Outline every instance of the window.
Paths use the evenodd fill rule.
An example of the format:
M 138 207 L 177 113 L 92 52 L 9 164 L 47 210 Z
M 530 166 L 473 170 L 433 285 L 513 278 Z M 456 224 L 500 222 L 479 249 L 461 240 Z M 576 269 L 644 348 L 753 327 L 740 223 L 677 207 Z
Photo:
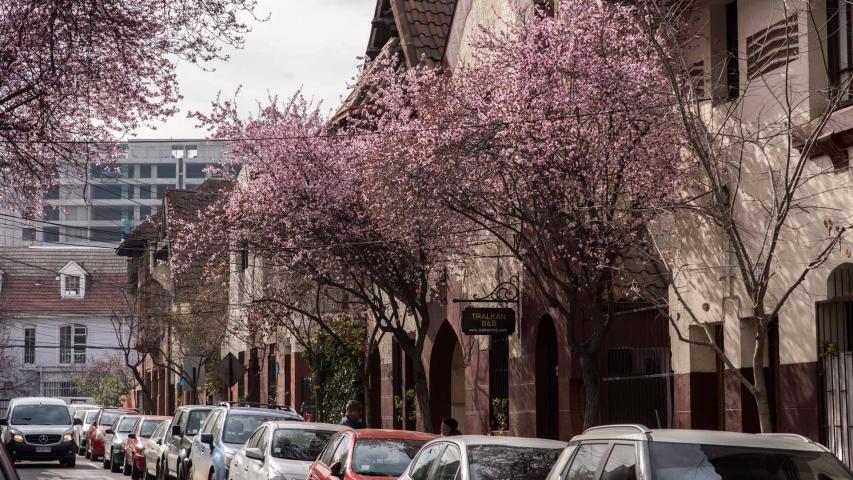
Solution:
M 185 153 L 184 146 L 182 145 L 173 145 L 172 148 L 172 152 L 171 156 L 176 159 L 184 158 Z
M 138 185 L 137 188 L 137 198 L 142 199 L 149 199 L 156 195 L 156 185 Z
M 211 433 L 213 428 L 219 417 L 221 411 L 216 411 L 209 416 L 204 423 L 201 428 L 201 433 Z
M 129 198 L 127 185 L 107 184 L 91 184 L 91 197 L 94 199 L 125 199 Z
M 64 364 L 81 364 L 86 363 L 86 351 L 87 329 L 84 325 L 74 324 L 76 325 L 67 325 L 60 328 L 60 334 L 59 363 Z
M 455 480 L 460 466 L 460 462 L 461 458 L 459 449 L 454 445 L 450 443 L 443 453 L 439 461 L 433 476 L 433 480 Z
M 197 434 L 199 430 L 201 425 L 204 421 L 210 412 L 210 410 L 194 410 L 190 412 L 188 420 L 184 434 L 189 436 L 193 436 Z
M 287 428 L 274 430 L 271 452 L 272 457 L 286 460 L 307 461 L 312 461 L 318 457 L 334 433 L 333 431 L 320 430 Z
M 92 206 L 92 220 L 95 221 L 114 221 L 112 222 L 127 220 L 132 216 L 132 211 L 131 207 L 115 206 Z
M 166 191 L 170 189 L 175 189 L 175 185 L 173 184 L 164 184 L 160 185 L 156 185 L 156 198 L 159 199 L 163 199 L 165 196 Z
M 241 272 L 247 270 L 249 265 L 249 249 L 247 245 L 243 245 L 240 252 L 241 256 L 240 265 Z
M 139 437 L 144 438 L 150 438 L 153 434 L 164 422 L 160 420 L 145 420 L 141 425 L 139 431 Z
M 197 158 L 198 156 L 198 147 L 194 145 L 190 145 L 186 146 L 186 158 L 191 159 Z
M 853 71 L 853 6 L 848 1 L 840 0 L 827 0 L 827 41 L 830 84 L 837 89 L 845 84 Z M 851 92 L 849 88 L 847 92 L 841 92 L 843 101 L 849 101 L 851 97 Z
M 568 473 L 564 478 L 575 480 L 593 480 L 595 477 L 603 457 L 608 449 L 608 444 L 585 444 L 580 446 L 569 468 Z
M 727 98 L 731 100 L 739 97 L 739 80 L 740 76 L 739 67 L 738 44 L 738 2 L 736 0 L 727 4 L 725 8 L 726 28 L 726 72 Z
M 143 207 L 139 207 L 139 220 L 143 220 L 145 219 L 152 214 L 152 207 L 148 206 L 141 206 Z
M 617 444 L 614 445 L 607 462 L 602 473 L 601 480 L 636 480 L 636 464 L 635 447 L 632 445 Z
M 59 199 L 59 188 L 56 184 L 47 189 L 45 196 L 46 199 Z
M 64 275 L 63 297 L 76 297 L 81 296 L 81 279 L 79 276 L 69 275 Z
M 36 356 L 36 330 L 34 327 L 24 328 L 24 364 L 34 364 Z
M 425 442 L 412 440 L 390 439 L 362 439 L 356 443 L 351 467 L 356 474 L 368 476 L 380 476 L 397 477 L 401 476 L 413 458 Z M 495 478 L 518 478 L 512 476 L 494 477 Z
M 187 163 L 186 166 L 186 178 L 205 178 L 206 176 L 204 169 L 208 168 L 209 165 L 201 163 Z
M 337 445 L 340 443 L 341 439 L 344 435 L 332 439 L 327 445 L 325 449 L 321 455 L 318 459 L 321 464 L 326 466 L 330 466 L 330 462 L 333 454 L 336 449 Z
M 59 207 L 44 206 L 43 209 L 43 220 L 51 221 L 55 221 L 59 220 Z
M 157 178 L 166 179 L 171 179 L 177 177 L 176 164 L 157 164 Z
M 123 237 L 123 227 L 91 227 L 89 237 L 91 241 L 95 242 L 112 243 L 117 243 L 121 241 Z
M 246 442 L 247 448 L 257 448 L 260 442 L 264 432 L 264 429 L 261 429 L 254 432 L 249 438 Z
M 336 463 L 340 463 L 343 467 L 347 464 L 349 453 L 350 440 L 349 436 L 344 436 L 341 441 L 337 446 L 333 455 L 332 456 L 330 466 Z M 393 475 L 398 477 L 399 475 Z
M 72 381 L 60 381 L 56 382 L 42 382 L 42 395 L 49 397 L 72 397 L 79 396 L 79 393 L 75 383 Z
M 267 430 L 269 430 L 265 427 L 259 430 L 260 435 L 257 447 L 260 451 L 266 454 L 269 441 L 268 439 Z
M 141 178 L 151 178 L 151 165 L 149 164 L 138 164 L 138 170 L 139 174 L 138 177 Z
M 117 432 L 122 433 L 128 433 L 132 431 L 139 420 L 139 417 L 135 416 L 129 416 L 127 417 L 123 417 L 119 423 L 117 427 Z
M 438 443 L 430 446 L 422 451 L 413 462 L 409 473 L 412 480 L 426 480 L 439 455 L 446 444 L 444 443 Z
M 42 232 L 43 242 L 50 243 L 59 243 L 59 227 L 43 227 Z
M 508 402 L 509 394 L 509 347 L 507 335 L 492 335 L 490 339 L 489 356 L 489 367 L 490 381 L 489 386 L 491 414 L 491 430 L 509 430 L 509 406 Z
M 28 227 L 24 227 L 26 228 L 22 228 L 22 240 L 25 241 L 35 241 L 36 239 L 36 231 L 34 228 Z
M 285 416 L 280 414 L 262 415 L 248 415 L 232 414 L 227 417 L 224 426 L 224 432 L 222 436 L 223 442 L 241 445 L 245 443 L 251 434 L 262 424 L 267 421 L 274 420 L 287 420 Z

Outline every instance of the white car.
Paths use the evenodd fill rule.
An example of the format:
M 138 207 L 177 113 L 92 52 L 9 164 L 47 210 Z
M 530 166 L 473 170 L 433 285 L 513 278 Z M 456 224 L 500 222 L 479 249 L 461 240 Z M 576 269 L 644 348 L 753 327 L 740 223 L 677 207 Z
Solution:
M 473 480 L 506 479 L 544 480 L 567 444 L 561 441 L 514 437 L 469 435 L 460 435 L 435 439 L 424 445 L 398 480 Z
M 642 425 L 612 425 L 589 428 L 581 435 L 573 437 L 571 443 L 554 466 L 547 480 L 584 480 L 590 478 L 664 480 L 699 479 L 786 479 L 853 480 L 851 472 L 826 448 L 802 436 L 793 434 L 752 434 L 732 432 L 666 429 L 649 429 Z
M 74 435 L 75 443 L 78 448 L 78 454 L 82 456 L 85 454 L 87 437 L 86 433 L 88 432 L 94 419 L 98 412 L 98 409 L 92 409 L 90 410 L 77 410 L 74 418 L 79 420 L 81 424 L 75 424 L 74 429 Z
M 260 425 L 234 457 L 229 470 L 229 480 L 305 480 L 308 474 L 309 468 L 334 434 L 349 428 L 344 426 L 324 423 L 312 423 L 293 421 L 271 421 Z

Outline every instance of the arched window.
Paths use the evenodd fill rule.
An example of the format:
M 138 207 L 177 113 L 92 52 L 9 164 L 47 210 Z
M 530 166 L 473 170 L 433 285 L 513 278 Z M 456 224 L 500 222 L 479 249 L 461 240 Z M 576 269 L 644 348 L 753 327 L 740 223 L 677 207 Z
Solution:
M 75 324 L 73 325 L 65 325 L 60 328 L 60 350 L 59 364 L 81 364 L 86 363 L 86 352 L 87 328 L 85 325 Z

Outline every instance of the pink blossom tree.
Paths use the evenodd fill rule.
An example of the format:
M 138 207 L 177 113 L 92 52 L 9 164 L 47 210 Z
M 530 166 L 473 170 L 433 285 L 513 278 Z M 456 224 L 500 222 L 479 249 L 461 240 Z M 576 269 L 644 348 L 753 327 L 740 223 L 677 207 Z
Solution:
M 335 134 L 317 111 L 298 96 L 283 105 L 274 99 L 249 121 L 241 120 L 232 101 L 215 103 L 212 114 L 200 117 L 220 137 L 233 138 L 232 155 L 244 165 L 243 177 L 226 197 L 205 214 L 173 245 L 179 267 L 193 263 L 194 245 L 201 241 L 216 246 L 216 253 L 208 259 L 213 266 L 238 245 L 245 245 L 262 258 L 266 268 L 276 270 L 276 276 L 323 287 L 324 304 L 333 306 L 326 312 L 336 314 L 335 304 L 356 303 L 377 323 L 380 332 L 392 336 L 412 362 L 417 401 L 424 429 L 435 429 L 431 416 L 430 399 L 422 354 L 431 318 L 430 306 L 436 296 L 435 284 L 456 245 L 451 239 L 456 230 L 452 216 L 425 215 L 421 208 L 409 215 L 397 217 L 387 215 L 379 198 L 372 194 L 372 184 L 378 180 L 368 165 L 376 151 L 370 142 L 357 135 Z M 320 319 L 314 304 L 309 308 L 287 294 L 256 300 L 271 302 L 306 317 Z M 402 202 L 408 191 L 385 192 Z
M 388 218 L 406 220 L 410 214 L 431 216 L 446 209 L 486 232 L 523 267 L 525 282 L 542 298 L 554 317 L 565 324 L 570 347 L 580 361 L 585 391 L 584 426 L 600 423 L 600 354 L 620 285 L 629 282 L 625 259 L 638 244 L 642 247 L 653 211 L 671 201 L 683 170 L 679 156 L 679 138 L 667 80 L 653 60 L 653 52 L 628 5 L 582 0 L 562 0 L 558 19 L 528 11 L 520 11 L 503 32 L 483 31 L 475 57 L 450 75 L 421 67 L 399 72 L 393 62 L 370 70 L 364 79 L 364 108 L 352 115 L 348 122 L 364 131 L 378 134 L 364 141 L 372 143 L 370 197 Z M 405 191 L 405 196 L 386 196 L 393 191 Z
M 255 7 L 256 0 L 23 0 L 3 2 L 0 8 L 0 173 L 0 195 L 25 205 L 51 186 L 61 163 L 71 166 L 85 165 L 86 160 L 95 161 L 104 151 L 87 143 L 94 140 L 109 141 L 116 135 L 129 132 L 146 122 L 173 114 L 179 95 L 174 63 L 179 59 L 199 64 L 225 58 L 223 46 L 241 46 Z

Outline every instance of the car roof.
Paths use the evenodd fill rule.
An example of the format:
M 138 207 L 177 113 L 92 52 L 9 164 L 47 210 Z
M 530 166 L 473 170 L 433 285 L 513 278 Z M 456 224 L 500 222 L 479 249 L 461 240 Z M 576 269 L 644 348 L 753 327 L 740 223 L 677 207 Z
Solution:
M 590 428 L 581 435 L 573 437 L 571 441 L 596 440 L 633 440 L 657 442 L 697 444 L 775 449 L 813 451 L 826 451 L 823 447 L 805 437 L 794 434 L 753 434 L 736 432 L 701 430 L 663 429 L 648 429 L 640 425 L 616 425 Z
M 428 441 L 438 437 L 436 435 L 413 431 L 394 430 L 386 429 L 361 429 L 352 431 L 356 438 L 357 439 L 368 439 L 372 438 L 387 439 L 419 440 Z
M 162 421 L 169 420 L 173 417 L 167 416 L 146 415 L 142 415 L 139 417 L 141 417 L 143 421 Z
M 468 446 L 489 445 L 499 445 L 515 447 L 528 448 L 561 449 L 566 447 L 569 443 L 561 441 L 535 438 L 520 437 L 502 436 L 468 435 L 456 435 L 458 436 L 442 437 L 435 440 L 451 441 L 460 445 Z
M 313 430 L 319 430 L 335 432 L 347 430 L 350 428 L 342 425 L 335 424 L 316 422 L 292 421 L 268 421 L 266 423 L 275 429 L 288 429 Z
M 249 415 L 258 416 L 273 416 L 296 421 L 300 420 L 302 417 L 294 412 L 285 410 L 250 407 L 233 407 L 229 408 L 221 406 L 228 415 L 233 414 Z
M 177 410 L 191 410 L 202 409 L 211 410 L 217 406 L 209 405 L 184 405 L 178 407 Z
M 133 409 L 113 407 L 109 408 L 103 408 L 102 410 L 106 413 L 112 413 L 133 414 L 138 414 L 137 410 Z
M 59 399 L 44 397 L 24 397 L 15 399 L 14 406 L 27 405 L 35 405 L 39 404 L 50 405 L 55 405 L 68 406 L 63 400 Z

